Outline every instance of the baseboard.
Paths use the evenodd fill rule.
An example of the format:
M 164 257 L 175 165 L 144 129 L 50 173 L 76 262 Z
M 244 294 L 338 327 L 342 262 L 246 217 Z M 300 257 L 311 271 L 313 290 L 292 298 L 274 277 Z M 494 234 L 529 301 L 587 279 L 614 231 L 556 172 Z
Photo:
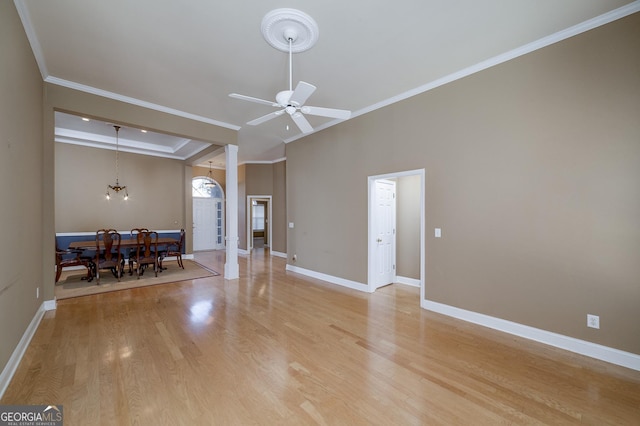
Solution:
M 613 364 L 640 371 L 640 355 L 628 352 L 559 334 L 482 314 L 427 300 L 423 300 L 421 304 L 422 308 L 483 326 L 566 350 Z
M 334 276 L 329 275 L 287 264 L 286 266 L 286 270 L 304 275 L 310 277 L 319 279 L 330 283 L 335 284 L 357 290 L 366 292 L 370 292 L 368 285 Z
M 31 341 L 46 310 L 46 306 L 50 301 L 46 301 L 41 304 L 12 354 L 4 368 L 0 374 L 0 398 L 1 400 L 14 375 Z
M 421 285 L 421 281 L 419 279 L 407 278 L 409 277 L 396 276 L 396 278 L 395 282 L 401 284 L 408 285 L 414 287 L 418 287 L 418 289 Z
M 284 258 L 287 258 L 287 253 L 278 252 L 276 251 L 270 250 L 270 254 L 273 256 Z

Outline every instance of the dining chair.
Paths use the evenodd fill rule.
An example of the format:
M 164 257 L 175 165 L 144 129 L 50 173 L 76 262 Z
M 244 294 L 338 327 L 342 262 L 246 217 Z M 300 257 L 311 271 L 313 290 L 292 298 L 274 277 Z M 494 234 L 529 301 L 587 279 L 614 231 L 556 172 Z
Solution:
M 157 278 L 158 270 L 158 233 L 155 231 L 141 231 L 136 234 L 137 241 L 136 252 L 130 260 L 130 261 L 137 266 L 135 268 L 138 280 L 142 274 L 143 275 L 144 271 L 149 265 L 153 265 L 155 275 Z
M 101 229 L 96 232 L 96 250 L 95 273 L 98 286 L 100 283 L 100 269 L 109 269 L 117 279 L 119 283 L 124 269 L 124 259 L 120 250 L 121 242 L 121 234 L 114 229 Z M 101 242 L 104 247 L 99 247 Z
M 137 248 L 133 247 L 135 248 L 130 248 L 128 252 L 128 259 L 129 275 L 133 275 L 133 261 L 132 257 L 135 257 Z M 143 232 L 147 232 L 150 230 L 146 228 L 132 228 L 130 231 L 130 237 L 131 239 L 135 239 L 138 233 Z
M 92 272 L 92 260 L 82 256 L 82 250 L 60 249 L 56 239 L 55 249 L 56 269 L 55 284 L 59 281 L 63 268 L 71 267 L 84 266 L 87 270 L 87 275 L 81 279 L 83 280 L 92 281 L 93 277 Z
M 168 244 L 166 249 L 159 257 L 159 266 L 161 270 L 166 268 L 162 267 L 162 262 L 165 257 L 175 256 L 177 260 L 179 267 L 184 268 L 182 257 L 182 249 L 184 245 L 185 235 L 185 230 L 181 228 L 179 240 L 177 242 Z

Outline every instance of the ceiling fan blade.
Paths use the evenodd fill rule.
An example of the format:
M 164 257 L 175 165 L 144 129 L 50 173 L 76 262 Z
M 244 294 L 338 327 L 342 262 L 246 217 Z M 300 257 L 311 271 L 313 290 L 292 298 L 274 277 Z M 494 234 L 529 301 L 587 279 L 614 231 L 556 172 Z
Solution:
M 351 111 L 338 109 L 318 107 L 312 106 L 305 106 L 300 109 L 304 114 L 308 114 L 313 115 L 327 117 L 342 119 L 347 120 L 351 115 Z
M 273 112 L 258 118 L 251 121 L 247 122 L 247 125 L 258 125 L 265 122 L 277 117 L 281 115 L 286 111 L 284 110 L 278 110 L 280 111 L 275 111 Z
M 299 127 L 302 132 L 306 134 L 309 133 L 313 132 L 313 128 L 301 112 L 296 112 L 291 115 L 291 116 L 296 125 Z
M 229 96 L 236 99 L 248 101 L 261 104 L 272 106 L 278 106 L 277 104 L 272 101 L 265 100 L 257 98 L 239 94 L 234 93 L 230 93 Z
M 294 91 L 289 100 L 289 104 L 298 107 L 304 104 L 309 97 L 316 89 L 316 87 L 306 82 L 300 81 L 297 85 Z

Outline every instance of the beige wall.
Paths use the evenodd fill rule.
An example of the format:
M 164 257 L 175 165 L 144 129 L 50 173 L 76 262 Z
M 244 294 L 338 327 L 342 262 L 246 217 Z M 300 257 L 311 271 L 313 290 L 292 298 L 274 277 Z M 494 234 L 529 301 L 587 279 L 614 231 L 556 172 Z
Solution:
M 271 207 L 273 216 L 271 219 L 272 231 L 273 235 L 270 236 L 270 246 L 271 250 L 286 254 L 286 161 L 281 161 L 273 164 L 245 164 L 246 176 L 246 193 L 242 201 L 245 205 L 244 211 L 246 208 L 246 196 L 255 196 L 268 195 L 272 196 L 272 203 Z M 244 241 L 241 240 L 242 247 L 246 249 L 246 217 L 240 216 L 239 226 L 244 226 Z
M 246 164 L 246 176 L 247 184 L 246 188 L 247 192 L 246 196 L 255 195 L 271 195 L 273 191 L 273 164 Z
M 122 193 L 118 194 L 111 191 L 111 199 L 107 200 L 105 196 L 108 184 L 115 184 L 115 151 L 106 150 L 61 143 L 55 143 L 55 232 L 83 232 L 106 228 L 112 228 L 124 231 L 137 227 L 144 227 L 157 230 L 180 229 L 185 227 L 184 204 L 179 201 L 185 199 L 183 161 L 122 152 L 119 153 L 119 178 L 121 184 L 126 184 L 130 199 L 124 201 Z
M 396 179 L 396 247 L 396 275 L 403 277 L 415 279 L 420 279 L 420 204 L 421 197 L 420 186 L 420 175 L 412 175 L 400 177 Z
M 286 238 L 287 225 L 286 206 L 286 161 L 281 161 L 273 164 L 272 219 L 271 251 L 282 253 L 287 253 Z
M 430 300 L 640 354 L 640 284 L 640 92 L 640 14 L 636 14 L 418 96 L 359 117 L 287 145 L 287 194 L 288 216 L 296 225 L 288 234 L 289 263 L 294 252 L 298 254 L 297 266 L 362 283 L 367 283 L 367 176 L 424 168 L 426 172 L 426 270 L 425 297 Z M 601 330 L 586 328 L 586 314 L 600 315 Z M 432 237 L 435 227 L 442 228 L 442 239 Z
M 43 232 L 43 197 L 42 94 L 42 80 L 13 2 L 0 2 L 0 125 L 0 199 L 0 220 L 2 224 L 4 244 L 0 246 L 0 353 L 0 372 L 4 369 L 8 361 L 43 300 L 43 274 L 39 260 L 43 255 L 41 243 Z M 53 275 L 53 251 L 48 268 Z M 36 300 L 36 288 L 40 288 L 40 297 Z

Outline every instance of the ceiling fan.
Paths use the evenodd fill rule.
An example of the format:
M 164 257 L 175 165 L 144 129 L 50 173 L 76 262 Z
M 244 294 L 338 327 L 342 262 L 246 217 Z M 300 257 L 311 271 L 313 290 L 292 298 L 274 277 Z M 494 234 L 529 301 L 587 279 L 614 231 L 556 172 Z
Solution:
M 258 125 L 287 113 L 304 134 L 310 133 L 314 130 L 304 114 L 347 120 L 351 116 L 351 112 L 347 110 L 304 105 L 306 101 L 316 89 L 314 85 L 301 81 L 297 85 L 293 91 L 292 86 L 292 46 L 299 36 L 295 25 L 272 29 L 267 22 L 267 30 L 264 29 L 265 25 L 263 20 L 263 32 L 267 38 L 267 31 L 279 31 L 279 36 L 283 37 L 288 44 L 289 62 L 289 89 L 276 93 L 275 102 L 235 93 L 228 95 L 233 98 L 276 107 L 280 109 L 246 123 L 249 125 Z M 282 9 L 274 12 L 281 12 L 291 13 L 292 9 Z M 281 22 L 283 18 L 270 18 L 277 22 Z M 278 46 L 267 39 L 274 47 L 283 50 Z M 294 11 L 298 19 L 300 11 Z M 287 19 L 293 19 L 288 14 Z

